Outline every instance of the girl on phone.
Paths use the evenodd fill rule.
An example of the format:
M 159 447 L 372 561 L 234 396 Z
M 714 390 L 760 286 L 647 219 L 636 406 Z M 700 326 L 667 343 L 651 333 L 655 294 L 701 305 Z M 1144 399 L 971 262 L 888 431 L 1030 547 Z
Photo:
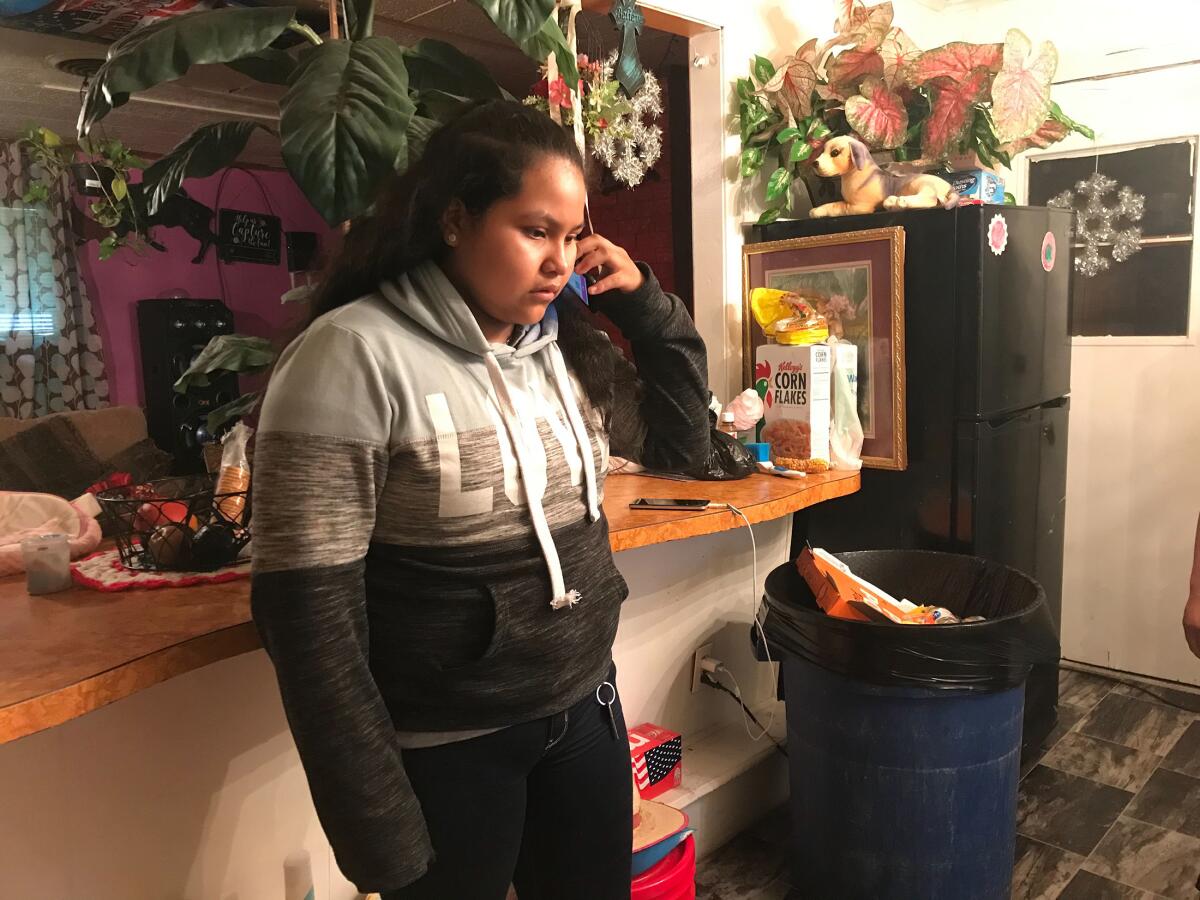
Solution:
M 630 885 L 631 807 L 629 757 L 611 652 L 626 585 L 613 562 L 601 500 L 609 451 L 660 469 L 694 469 L 709 450 L 705 349 L 681 301 L 663 292 L 649 269 L 600 235 L 584 235 L 584 166 L 570 134 L 543 114 L 515 102 L 493 101 L 472 109 L 431 135 L 420 159 L 383 188 L 372 216 L 354 224 L 315 297 L 315 320 L 281 355 L 266 396 L 255 451 L 253 616 L 276 669 L 282 698 L 318 814 L 341 868 L 360 890 L 395 898 L 502 900 L 511 881 L 522 898 L 628 898 Z M 636 373 L 563 290 L 572 274 L 600 272 L 589 298 L 632 342 Z

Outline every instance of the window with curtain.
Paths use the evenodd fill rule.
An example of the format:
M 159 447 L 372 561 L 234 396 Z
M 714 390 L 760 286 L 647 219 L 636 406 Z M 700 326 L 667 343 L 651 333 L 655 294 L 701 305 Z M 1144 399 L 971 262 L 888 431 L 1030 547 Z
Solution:
M 66 227 L 65 204 L 72 202 L 65 183 L 57 186 L 48 204 L 29 205 L 21 200 L 33 175 L 18 144 L 0 142 L 0 341 L 0 416 L 27 418 L 63 411 L 104 407 L 109 401 L 102 343 L 87 293 L 79 274 L 74 245 Z

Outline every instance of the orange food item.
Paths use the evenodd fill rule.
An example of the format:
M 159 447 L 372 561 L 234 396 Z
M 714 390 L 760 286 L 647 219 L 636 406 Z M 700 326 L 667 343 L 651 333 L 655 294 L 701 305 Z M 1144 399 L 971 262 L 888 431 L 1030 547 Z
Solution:
M 219 516 L 229 523 L 236 526 L 244 525 L 247 497 L 246 493 L 250 486 L 250 469 L 247 446 L 254 431 L 243 423 L 237 423 L 223 439 L 221 465 L 214 493 L 214 500 Z
M 135 530 L 149 532 L 164 524 L 185 524 L 194 531 L 200 526 L 195 516 L 188 517 L 188 507 L 187 503 L 180 501 L 145 502 L 138 508 L 134 523 Z
M 825 460 L 817 458 L 804 459 L 782 456 L 775 456 L 774 460 L 776 464 L 782 467 L 812 474 L 824 473 L 830 471 L 830 464 Z
M 232 523 L 240 525 L 246 502 L 245 492 L 250 486 L 250 472 L 239 466 L 223 466 L 220 472 L 215 489 L 216 505 L 222 516 Z

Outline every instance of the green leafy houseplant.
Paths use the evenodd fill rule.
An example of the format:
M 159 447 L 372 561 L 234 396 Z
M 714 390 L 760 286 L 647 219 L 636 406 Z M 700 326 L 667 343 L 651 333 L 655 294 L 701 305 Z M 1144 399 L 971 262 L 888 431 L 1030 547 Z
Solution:
M 255 122 L 236 120 L 205 124 L 146 170 L 139 190 L 151 215 L 190 177 L 206 177 L 235 162 L 256 127 L 278 136 L 284 161 L 297 185 L 330 225 L 368 213 L 376 186 L 391 170 L 403 170 L 421 151 L 431 132 L 471 100 L 509 97 L 482 65 L 446 42 L 426 39 L 406 48 L 388 37 L 372 35 L 374 0 L 343 0 L 347 39 L 327 41 L 297 20 L 294 7 L 226 8 L 181 15 L 135 31 L 111 45 L 103 64 L 87 85 L 77 125 L 82 141 L 110 111 L 126 103 L 132 94 L 180 78 L 194 65 L 223 64 L 256 81 L 287 86 L 279 104 L 278 132 Z M 569 84 L 578 84 L 576 61 L 556 20 L 554 0 L 471 0 L 530 57 L 542 62 L 552 52 Z M 276 356 L 268 340 L 238 335 L 214 337 L 174 386 L 180 392 L 222 370 L 250 374 L 267 370 Z M 211 433 L 256 407 L 258 394 L 248 393 L 209 413 L 207 424 Z M 271 46 L 287 30 L 303 36 L 308 45 L 296 56 Z
M 479 63 L 443 41 L 423 40 L 408 48 L 372 32 L 374 3 L 369 0 L 346 0 L 343 5 L 348 25 L 346 40 L 326 41 L 296 19 L 294 7 L 225 8 L 177 16 L 137 30 L 112 45 L 102 66 L 87 84 L 77 125 L 80 138 L 133 94 L 181 77 L 194 65 L 225 64 L 252 79 L 288 87 L 279 103 L 278 135 L 285 164 L 306 197 L 331 225 L 366 213 L 376 186 L 390 170 L 403 170 L 420 152 L 429 133 L 469 100 L 508 96 Z M 188 178 L 210 174 L 236 161 L 257 123 L 232 121 L 204 125 L 145 172 L 146 209 L 151 213 Z M 540 61 L 553 51 L 568 84 L 578 84 L 576 62 L 556 21 L 554 0 L 471 0 L 528 55 Z M 309 45 L 295 57 L 271 45 L 288 30 L 303 36 Z
M 269 339 L 233 334 L 226 334 L 213 337 L 175 383 L 174 390 L 182 395 L 192 386 L 202 387 L 209 385 L 211 376 L 223 372 L 229 372 L 249 375 L 266 371 L 275 361 L 277 354 Z M 206 423 L 210 433 L 216 436 L 224 425 L 251 412 L 258 403 L 257 392 L 249 392 L 209 412 Z
M 951 158 L 973 154 L 984 166 L 1011 165 L 1011 156 L 1031 147 L 1048 147 L 1074 131 L 1094 139 L 1093 131 L 1068 117 L 1050 98 L 1050 86 L 1057 63 L 1057 50 L 1047 41 L 1034 50 L 1027 36 L 1014 28 L 1001 45 L 955 42 L 923 52 L 901 28 L 894 27 L 891 1 L 868 7 L 859 0 L 844 0 L 833 39 L 808 41 L 778 67 L 762 55 L 754 59 L 752 77 L 738 79 L 736 88 L 741 139 L 740 176 L 753 179 L 772 160 L 776 166 L 767 180 L 766 207 L 758 222 L 766 225 L 791 209 L 793 181 L 804 181 L 812 198 L 818 189 L 816 173 L 808 163 L 829 136 L 855 134 L 874 151 L 889 151 L 894 159 L 934 168 Z
M 90 217 L 108 234 L 99 242 L 99 255 L 102 260 L 110 257 L 119 247 L 128 245 L 140 250 L 144 243 L 143 214 L 139 207 L 137 192 L 129 181 L 130 169 L 145 167 L 145 163 L 120 141 L 83 139 L 77 144 L 65 143 L 58 134 L 47 128 L 29 124 L 19 139 L 40 177 L 31 182 L 22 199 L 26 203 L 49 203 L 55 189 L 65 173 L 74 168 L 82 169 L 101 190 L 101 196 L 89 204 Z

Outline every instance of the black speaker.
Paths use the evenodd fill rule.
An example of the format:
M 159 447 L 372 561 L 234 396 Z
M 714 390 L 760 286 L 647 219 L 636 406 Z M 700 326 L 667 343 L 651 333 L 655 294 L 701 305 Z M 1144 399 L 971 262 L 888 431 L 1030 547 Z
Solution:
M 209 412 L 239 396 L 238 377 L 233 372 L 210 376 L 210 384 L 203 387 L 192 387 L 185 393 L 176 393 L 173 385 L 214 335 L 233 333 L 233 317 L 229 309 L 218 300 L 178 299 L 148 299 L 137 302 L 137 311 L 146 415 L 149 435 L 159 447 L 174 455 L 176 474 L 203 471 L 201 445 L 213 439 L 207 428 L 206 417 Z
M 285 235 L 288 271 L 293 272 L 311 270 L 314 266 L 319 247 L 317 234 L 313 232 L 301 231 L 286 231 Z

